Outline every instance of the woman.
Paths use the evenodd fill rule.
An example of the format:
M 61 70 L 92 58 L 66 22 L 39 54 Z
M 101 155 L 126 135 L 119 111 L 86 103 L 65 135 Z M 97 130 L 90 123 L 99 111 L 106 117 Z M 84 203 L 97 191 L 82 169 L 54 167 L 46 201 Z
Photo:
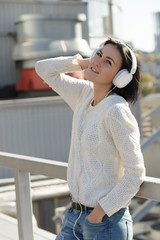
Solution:
M 89 240 L 100 239 L 110 240 L 131 240 L 133 236 L 132 225 L 132 220 L 129 211 L 128 206 L 133 196 L 137 193 L 145 175 L 145 170 L 142 153 L 140 147 L 140 139 L 138 126 L 136 121 L 130 110 L 128 103 L 136 101 L 138 96 L 139 82 L 139 68 L 136 57 L 131 49 L 123 43 L 109 38 L 101 47 L 91 59 L 83 59 L 79 54 L 71 57 L 62 57 L 43 60 L 36 63 L 36 70 L 40 77 L 60 95 L 67 102 L 74 112 L 72 127 L 72 131 L 71 144 L 68 165 L 68 182 L 72 198 L 72 206 L 67 213 L 60 233 L 56 239 L 73 240 L 71 239 Z M 76 79 L 64 74 L 65 73 L 85 70 L 84 74 L 87 80 L 82 80 Z

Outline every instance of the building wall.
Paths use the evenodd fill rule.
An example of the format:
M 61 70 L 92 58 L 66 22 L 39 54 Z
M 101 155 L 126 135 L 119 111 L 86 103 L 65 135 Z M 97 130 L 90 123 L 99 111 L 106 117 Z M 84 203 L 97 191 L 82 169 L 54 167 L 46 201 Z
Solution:
M 16 39 L 15 40 L 16 27 L 14 23 L 19 16 L 23 14 L 54 14 L 58 15 L 65 14 L 74 15 L 77 13 L 83 13 L 87 15 L 87 3 L 82 2 L 78 1 L 62 1 L 58 2 L 40 1 L 31 1 L 23 0 L 25 1 L 15 0 L 0 0 L 0 89 L 8 85 L 14 84 L 19 80 L 20 76 L 20 72 L 15 67 L 14 61 L 12 59 L 12 54 Z M 82 37 L 88 41 L 88 27 L 87 22 L 82 22 Z

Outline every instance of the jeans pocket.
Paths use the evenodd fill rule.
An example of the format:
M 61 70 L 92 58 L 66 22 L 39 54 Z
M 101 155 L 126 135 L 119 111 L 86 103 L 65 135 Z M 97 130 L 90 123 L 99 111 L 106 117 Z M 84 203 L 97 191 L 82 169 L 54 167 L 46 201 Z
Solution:
M 90 240 L 91 239 L 98 240 L 102 239 L 101 240 L 105 239 L 103 240 L 109 240 L 110 238 L 110 225 L 108 220 L 108 222 L 105 220 L 104 219 L 106 219 L 106 217 L 104 218 L 103 219 L 103 221 L 102 221 L 98 223 L 94 223 L 89 221 L 87 217 L 85 219 L 83 230 L 84 235 L 84 239 Z
M 106 224 L 106 221 L 108 217 L 107 215 L 104 215 L 101 222 L 96 223 L 94 222 L 90 222 L 88 219 L 88 215 L 85 220 L 85 221 L 87 225 L 94 226 L 101 226 Z

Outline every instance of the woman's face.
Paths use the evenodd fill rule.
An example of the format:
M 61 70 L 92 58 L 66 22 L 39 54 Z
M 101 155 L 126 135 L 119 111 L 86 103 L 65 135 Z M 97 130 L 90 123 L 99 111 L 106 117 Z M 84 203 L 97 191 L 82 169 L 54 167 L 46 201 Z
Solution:
M 96 84 L 104 85 L 106 87 L 110 88 L 112 85 L 112 81 L 115 76 L 120 69 L 121 67 L 122 62 L 122 58 L 120 53 L 118 49 L 113 45 L 111 44 L 107 44 L 100 50 L 96 53 L 96 54 L 91 60 L 87 70 L 85 72 L 85 78 L 90 81 Z

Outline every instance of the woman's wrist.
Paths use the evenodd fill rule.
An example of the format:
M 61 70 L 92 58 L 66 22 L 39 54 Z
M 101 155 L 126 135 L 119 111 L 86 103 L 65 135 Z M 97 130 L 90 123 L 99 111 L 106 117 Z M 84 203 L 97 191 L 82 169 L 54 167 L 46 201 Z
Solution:
M 96 210 L 100 217 L 101 215 L 102 219 L 105 214 L 106 214 L 103 209 L 100 205 L 99 203 L 96 208 Z
M 77 61 L 81 68 L 83 70 L 87 69 L 89 65 L 89 58 L 85 58 L 87 59 L 77 59 Z

